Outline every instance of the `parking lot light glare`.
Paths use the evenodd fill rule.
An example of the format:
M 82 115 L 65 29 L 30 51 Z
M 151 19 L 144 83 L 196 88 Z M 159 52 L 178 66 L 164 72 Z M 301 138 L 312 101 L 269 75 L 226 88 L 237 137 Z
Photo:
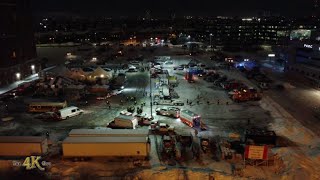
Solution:
M 16 76 L 17 80 L 20 80 L 21 76 L 22 75 L 18 72 L 17 74 L 16 72 Z

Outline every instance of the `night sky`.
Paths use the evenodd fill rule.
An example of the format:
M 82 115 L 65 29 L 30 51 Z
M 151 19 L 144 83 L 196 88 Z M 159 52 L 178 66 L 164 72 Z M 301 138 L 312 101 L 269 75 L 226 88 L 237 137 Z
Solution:
M 124 15 L 129 15 L 141 16 L 145 14 L 146 10 L 150 10 L 152 15 L 157 16 L 168 16 L 174 11 L 177 15 L 205 15 L 214 16 L 219 15 L 248 16 L 255 15 L 262 10 L 267 10 L 281 15 L 290 16 L 301 16 L 310 15 L 312 10 L 313 0 L 223 0 L 219 1 L 213 0 L 135 0 L 91 0 L 32 0 L 32 4 L 35 14 L 43 14 L 49 12 L 64 12 L 80 14 L 90 14 L 115 16 Z

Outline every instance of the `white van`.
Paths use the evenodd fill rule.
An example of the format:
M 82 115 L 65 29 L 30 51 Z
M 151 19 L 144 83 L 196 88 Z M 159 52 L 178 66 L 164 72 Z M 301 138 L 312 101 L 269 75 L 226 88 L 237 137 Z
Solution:
M 71 107 L 65 107 L 67 108 L 60 109 L 58 113 L 61 119 L 67 119 L 71 117 L 76 116 L 83 113 L 83 110 L 79 109 L 80 108 L 73 106 L 69 106 Z

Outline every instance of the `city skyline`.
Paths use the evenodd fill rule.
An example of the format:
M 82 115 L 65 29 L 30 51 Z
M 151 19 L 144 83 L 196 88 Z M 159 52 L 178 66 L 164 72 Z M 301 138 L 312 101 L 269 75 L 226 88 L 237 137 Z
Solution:
M 189 0 L 185 1 L 171 1 L 167 0 L 156 2 L 144 0 L 136 1 L 130 1 L 126 2 L 122 1 L 116 1 L 100 2 L 96 0 L 93 0 L 89 3 L 81 1 L 81 2 L 72 0 L 67 2 L 60 0 L 49 0 L 44 3 L 38 0 L 34 0 L 32 5 L 34 13 L 36 14 L 61 13 L 70 13 L 84 15 L 97 15 L 120 16 L 144 16 L 148 10 L 151 14 L 153 16 L 169 17 L 173 13 L 179 16 L 189 15 L 210 16 L 216 16 L 220 15 L 227 16 L 255 16 L 264 11 L 269 12 L 273 15 L 295 16 L 299 17 L 312 15 L 314 10 L 314 0 L 302 1 L 295 1 L 293 2 L 288 0 L 280 1 L 272 0 L 264 2 L 250 0 L 246 0 L 241 2 L 236 2 L 229 0 L 221 2 L 200 0 L 201 1 L 193 1 Z

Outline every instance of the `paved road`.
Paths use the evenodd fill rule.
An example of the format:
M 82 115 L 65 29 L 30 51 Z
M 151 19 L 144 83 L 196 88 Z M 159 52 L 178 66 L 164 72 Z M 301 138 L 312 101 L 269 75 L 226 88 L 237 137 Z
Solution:
M 307 85 L 303 78 L 298 77 L 290 75 L 290 76 L 275 71 L 265 70 L 264 68 L 264 72 L 275 82 L 270 90 L 264 91 L 264 95 L 267 95 L 280 105 L 302 124 L 304 126 L 309 129 L 317 135 L 320 136 L 320 127 L 319 120 L 315 116 L 314 108 L 320 107 L 320 94 L 319 90 L 317 90 Z M 249 81 L 243 77 L 244 75 L 238 71 L 233 71 L 230 73 L 226 72 L 231 76 L 244 81 L 248 84 L 251 84 L 251 86 L 255 86 L 254 81 Z M 280 83 L 290 82 L 291 88 L 287 88 L 284 90 L 278 90 L 274 88 L 274 85 Z

